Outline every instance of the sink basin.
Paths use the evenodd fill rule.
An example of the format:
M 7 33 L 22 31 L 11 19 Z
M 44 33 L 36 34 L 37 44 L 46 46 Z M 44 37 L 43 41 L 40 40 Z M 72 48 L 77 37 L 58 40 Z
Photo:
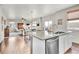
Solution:
M 62 32 L 58 31 L 59 32 L 55 32 L 55 34 L 62 34 L 66 32 Z

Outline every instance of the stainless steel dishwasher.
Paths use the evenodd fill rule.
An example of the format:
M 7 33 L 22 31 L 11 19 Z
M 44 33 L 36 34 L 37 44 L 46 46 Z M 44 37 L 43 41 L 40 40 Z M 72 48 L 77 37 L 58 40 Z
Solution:
M 45 47 L 46 51 L 45 50 L 46 53 L 47 54 L 58 54 L 59 52 L 59 38 L 57 37 L 53 37 L 55 38 L 51 38 L 47 40 L 46 41 L 46 49 Z

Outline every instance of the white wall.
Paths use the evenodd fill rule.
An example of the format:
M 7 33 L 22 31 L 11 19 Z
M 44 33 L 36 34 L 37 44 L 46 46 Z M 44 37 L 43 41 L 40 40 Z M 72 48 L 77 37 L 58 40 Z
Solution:
M 57 29 L 56 27 L 55 32 L 58 31 L 62 31 L 66 32 L 67 30 L 67 21 L 68 17 L 67 19 L 67 14 L 66 10 L 62 10 L 58 12 L 57 12 L 54 14 L 49 15 L 44 17 L 42 17 L 42 21 L 43 22 L 39 21 L 41 19 L 39 18 L 35 20 L 38 20 L 40 24 L 42 24 L 42 27 L 46 27 L 44 25 L 45 21 L 47 21 L 51 20 L 52 22 L 52 26 L 55 25 L 56 25 Z M 62 25 L 58 25 L 58 19 L 62 19 Z
M 53 23 L 57 25 L 57 29 L 55 30 L 59 31 L 63 31 L 66 32 L 67 30 L 67 15 L 66 10 L 61 10 L 63 11 L 60 11 L 53 15 Z M 58 20 L 61 19 L 62 19 L 62 25 L 58 25 Z
M 52 20 L 54 26 L 54 24 L 55 24 L 57 28 L 54 30 L 58 31 L 62 31 L 66 32 L 67 30 L 67 15 L 66 10 L 62 10 L 52 15 L 51 16 L 50 20 Z M 58 25 L 58 20 L 61 19 L 62 19 L 62 25 Z

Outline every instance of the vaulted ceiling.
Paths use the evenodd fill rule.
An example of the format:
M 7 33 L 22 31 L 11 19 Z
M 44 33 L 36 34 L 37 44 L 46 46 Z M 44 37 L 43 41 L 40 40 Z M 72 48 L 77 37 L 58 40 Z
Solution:
M 43 16 L 50 14 L 52 14 L 58 11 L 63 9 L 68 8 L 75 5 L 76 4 L 4 4 L 0 5 L 0 6 L 2 9 L 3 15 L 7 17 L 8 18 L 16 18 L 23 17 L 27 19 L 30 19 L 31 17 L 35 18 Z

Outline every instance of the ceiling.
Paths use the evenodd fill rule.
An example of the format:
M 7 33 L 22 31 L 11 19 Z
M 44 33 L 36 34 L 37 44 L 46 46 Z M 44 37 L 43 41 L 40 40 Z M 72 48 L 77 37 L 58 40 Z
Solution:
M 63 9 L 68 8 L 75 5 L 76 4 L 4 4 L 0 5 L 0 6 L 2 9 L 3 15 L 7 17 L 8 18 L 12 18 L 12 19 L 14 18 L 19 19 L 17 18 L 23 17 L 27 19 L 35 18 L 43 16 L 50 14 L 52 14 L 58 11 Z

